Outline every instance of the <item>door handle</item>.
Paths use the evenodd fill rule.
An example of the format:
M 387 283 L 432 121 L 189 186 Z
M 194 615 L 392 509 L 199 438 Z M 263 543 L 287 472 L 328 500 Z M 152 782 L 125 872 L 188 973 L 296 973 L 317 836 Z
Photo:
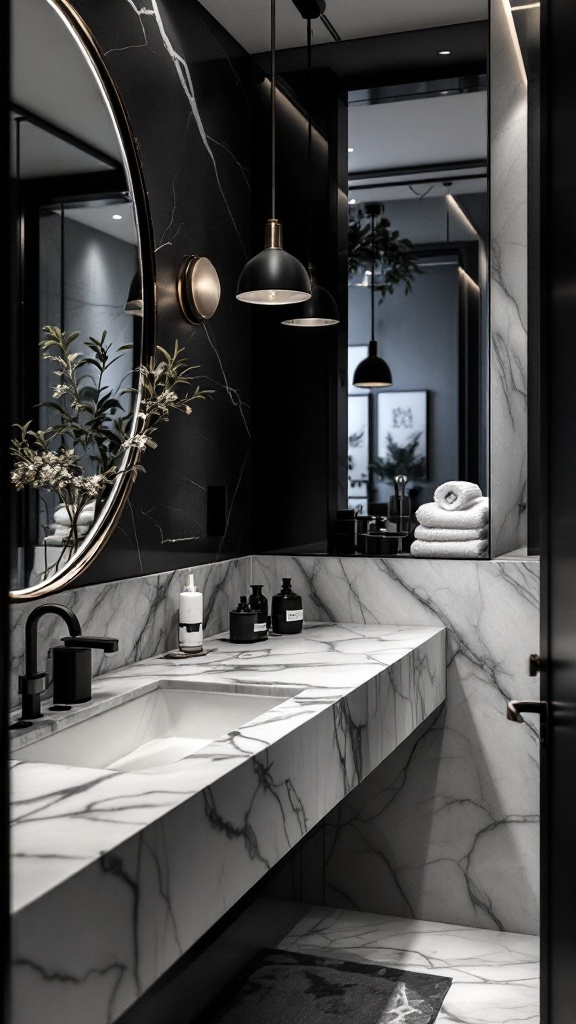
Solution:
M 507 702 L 507 719 L 514 722 L 521 723 L 525 722 L 522 713 L 534 713 L 542 716 L 546 714 L 547 704 L 545 701 L 530 701 L 512 700 Z

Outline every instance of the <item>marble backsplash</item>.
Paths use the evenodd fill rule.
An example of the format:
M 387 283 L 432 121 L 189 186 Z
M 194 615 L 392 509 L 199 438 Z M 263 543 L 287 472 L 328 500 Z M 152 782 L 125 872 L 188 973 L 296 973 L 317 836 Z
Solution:
M 249 592 L 250 575 L 250 557 L 236 559 L 167 572 L 63 591 L 54 597 L 34 601 L 13 603 L 10 610 L 11 642 L 10 708 L 18 706 L 19 700 L 17 689 L 18 675 L 24 671 L 24 632 L 25 622 L 31 610 L 39 605 L 52 603 L 61 604 L 73 610 L 79 619 L 83 632 L 90 635 L 116 637 L 119 641 L 118 653 L 110 654 L 93 651 L 93 671 L 95 676 L 164 652 L 177 646 L 177 620 L 178 598 L 189 572 L 193 571 L 197 588 L 204 596 L 204 628 L 207 636 L 228 629 L 228 614 L 231 606 L 236 606 L 240 594 Z M 48 648 L 66 634 L 66 627 L 58 616 L 47 616 L 40 620 L 38 653 L 40 667 L 44 664 Z
M 508 4 L 498 0 L 490 0 L 490 195 L 491 250 L 490 271 L 490 437 L 491 551 L 493 558 L 527 544 L 527 465 L 528 283 L 527 256 L 528 128 L 527 87 L 517 54 L 511 13 Z
M 539 649 L 539 564 L 537 560 L 459 561 L 271 556 L 253 557 L 253 577 L 271 597 L 283 576 L 292 576 L 294 589 L 303 596 L 306 619 L 420 625 L 446 625 L 448 641 L 447 698 L 445 708 L 415 740 L 408 740 L 339 805 L 300 853 L 302 876 L 294 885 L 295 894 L 306 901 L 385 914 L 526 933 L 538 932 L 539 850 L 539 744 L 537 724 L 517 725 L 506 721 L 507 699 L 538 699 L 538 681 L 528 677 L 528 656 Z

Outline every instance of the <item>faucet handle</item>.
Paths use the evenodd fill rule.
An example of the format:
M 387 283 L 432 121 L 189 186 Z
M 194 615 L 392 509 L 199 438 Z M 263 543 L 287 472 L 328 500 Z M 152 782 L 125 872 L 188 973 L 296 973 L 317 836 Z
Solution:
M 78 635 L 79 636 L 68 636 L 61 639 L 65 647 L 87 648 L 100 649 L 107 653 L 118 652 L 118 640 L 115 638 Z

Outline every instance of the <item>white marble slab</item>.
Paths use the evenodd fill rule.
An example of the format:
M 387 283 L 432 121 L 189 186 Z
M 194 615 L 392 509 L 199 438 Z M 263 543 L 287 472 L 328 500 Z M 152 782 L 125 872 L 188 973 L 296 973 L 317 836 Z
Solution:
M 293 587 L 303 598 L 306 618 L 446 625 L 448 648 L 446 709 L 425 735 L 404 744 L 328 817 L 323 845 L 317 848 L 327 859 L 322 872 L 306 867 L 309 873 L 324 880 L 313 901 L 353 909 L 535 934 L 539 925 L 539 741 L 537 720 L 521 727 L 506 720 L 507 699 L 539 699 L 539 681 L 528 676 L 528 656 L 539 649 L 539 562 L 511 560 L 476 562 L 400 559 L 261 556 L 253 558 L 253 577 L 272 595 L 284 575 L 292 577 Z
M 318 956 L 339 958 L 355 962 L 374 964 L 452 978 L 452 984 L 437 1019 L 440 1024 L 509 1024 L 513 1022 L 539 1023 L 539 940 L 533 936 L 471 928 L 318 907 L 310 909 L 280 944 L 280 948 Z
M 95 687 L 101 709 L 153 685 L 160 679 L 191 679 L 199 686 L 283 688 L 296 683 L 303 689 L 251 723 L 162 771 L 138 774 L 14 761 L 12 769 L 13 823 L 13 1023 L 96 1024 L 116 1018 L 431 713 L 445 698 L 445 630 L 436 626 L 410 627 L 311 623 L 300 637 L 272 639 L 255 647 L 233 647 L 221 639 L 209 643 L 217 649 L 205 659 L 182 663 L 156 659 L 100 678 Z M 53 729 L 67 728 L 62 715 L 55 715 Z M 51 729 L 46 719 L 36 727 L 39 735 Z
M 490 439 L 491 551 L 493 558 L 527 543 L 527 405 L 528 275 L 527 266 L 528 244 L 527 217 L 528 168 L 527 150 L 528 132 L 527 89 L 513 37 L 514 29 L 508 0 L 490 0 L 490 221 L 491 225 L 490 284 Z
M 250 560 L 249 556 L 241 558 L 141 577 L 137 577 L 63 591 L 53 597 L 29 602 L 12 602 L 10 608 L 10 654 L 11 662 L 10 685 L 10 707 L 17 707 L 19 702 L 17 690 L 18 675 L 24 671 L 24 626 L 30 611 L 41 605 L 54 603 L 64 605 L 78 616 L 83 632 L 89 635 L 116 637 L 119 642 L 118 651 L 111 655 L 95 650 L 92 655 L 94 676 L 165 652 L 177 645 L 177 626 L 178 598 L 190 572 L 194 572 L 197 589 L 204 594 L 204 629 L 207 636 L 228 628 L 229 607 L 235 607 L 240 594 L 250 593 Z M 66 632 L 66 626 L 58 616 L 47 616 L 39 622 L 38 664 L 44 665 L 49 646 L 57 644 Z

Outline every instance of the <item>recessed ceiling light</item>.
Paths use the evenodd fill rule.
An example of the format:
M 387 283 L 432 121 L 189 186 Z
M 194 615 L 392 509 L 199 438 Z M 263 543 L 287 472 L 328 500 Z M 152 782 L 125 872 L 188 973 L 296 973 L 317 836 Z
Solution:
M 113 214 L 112 217 L 112 219 L 116 220 L 120 220 L 122 219 L 122 215 L 118 214 Z
M 451 51 L 449 50 L 441 50 L 443 51 L 438 51 L 438 55 L 443 56 L 447 55 L 451 55 Z
M 354 148 L 352 147 L 348 147 L 348 153 L 352 153 L 354 152 Z
M 355 205 L 356 203 L 356 199 L 352 198 L 348 200 L 348 205 Z

